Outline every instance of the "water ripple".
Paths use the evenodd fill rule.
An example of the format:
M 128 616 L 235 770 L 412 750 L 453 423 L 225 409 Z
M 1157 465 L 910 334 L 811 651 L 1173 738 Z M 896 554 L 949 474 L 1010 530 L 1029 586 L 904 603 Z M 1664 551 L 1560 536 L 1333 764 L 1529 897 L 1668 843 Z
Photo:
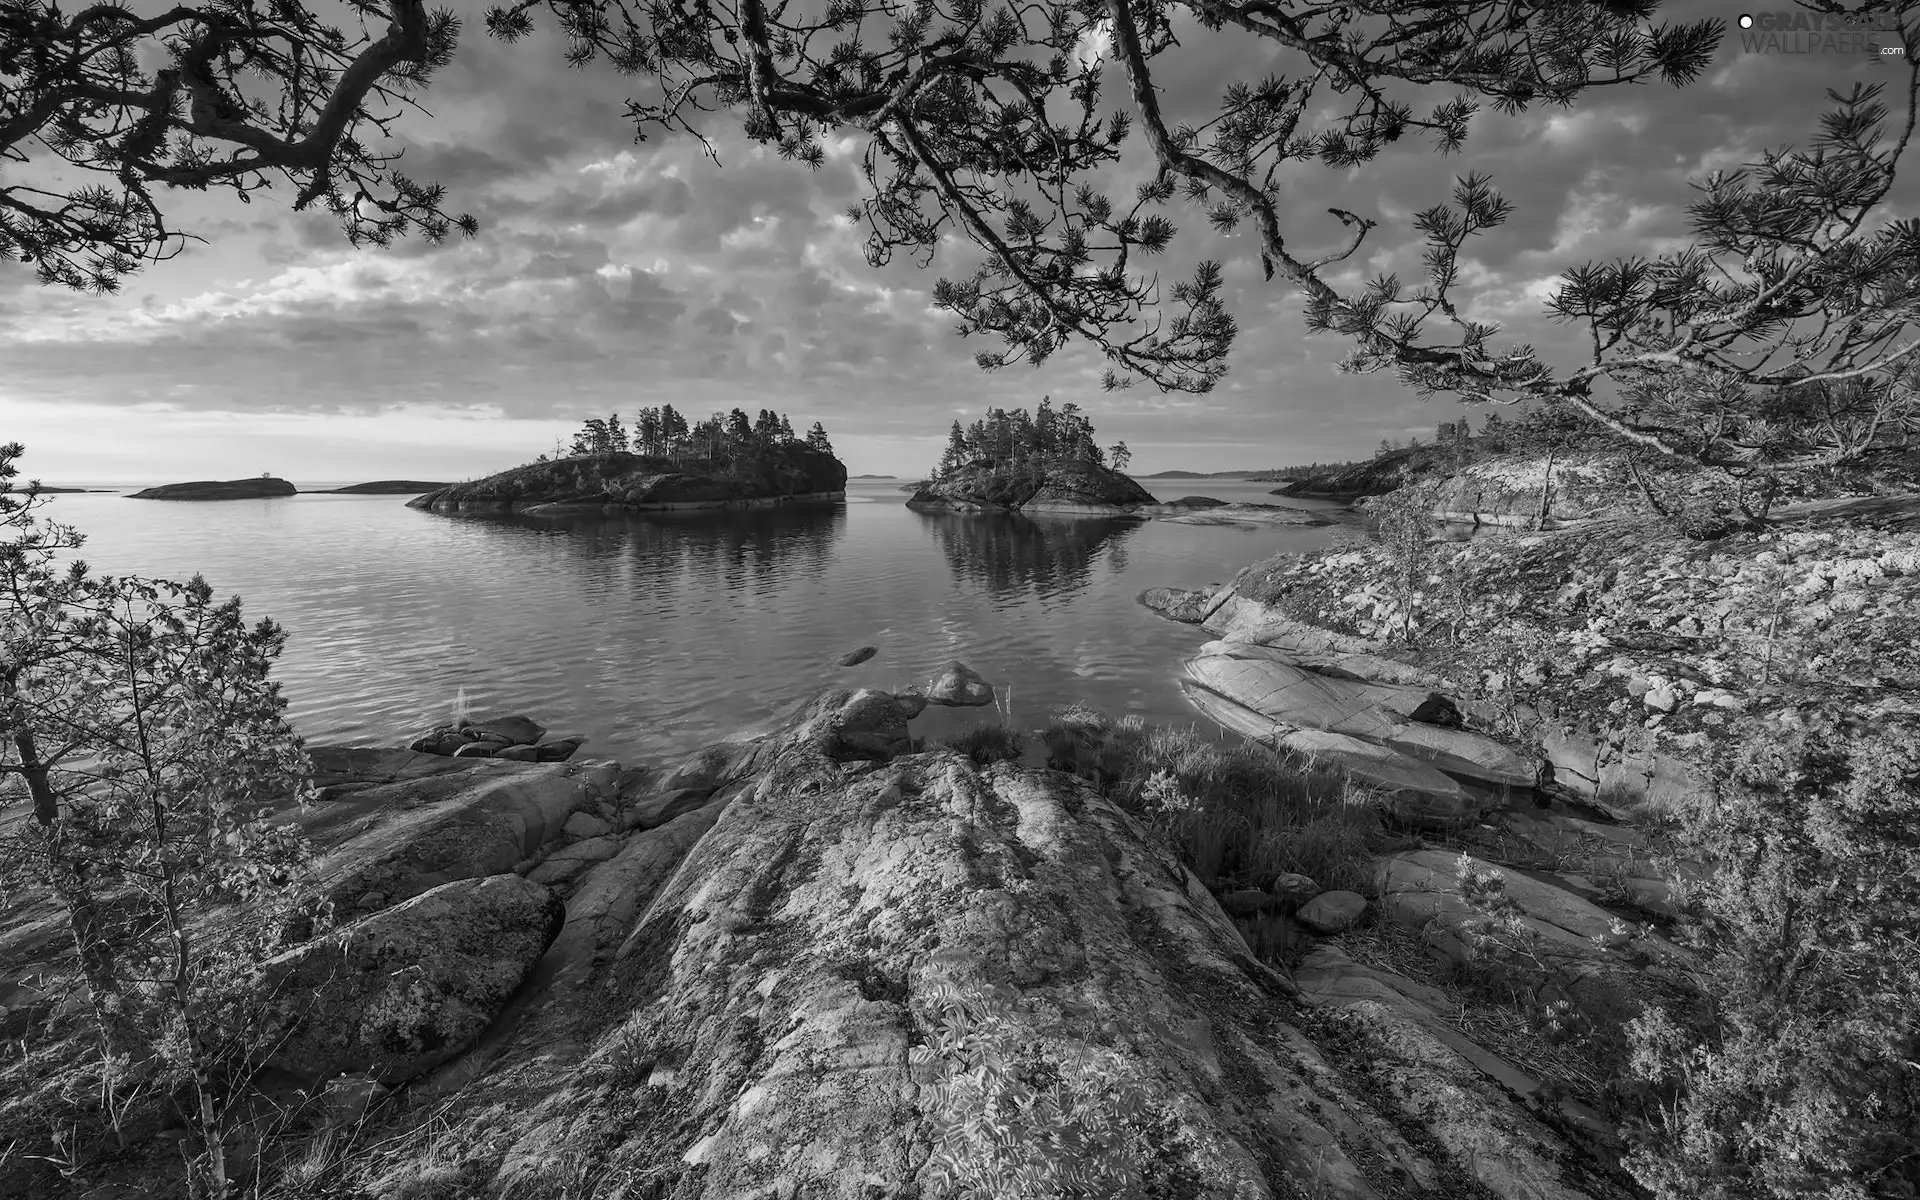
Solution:
M 925 514 L 906 509 L 892 484 L 871 484 L 841 505 L 776 510 L 547 519 L 446 516 L 405 509 L 403 497 L 313 496 L 206 504 L 135 502 L 104 495 L 59 496 L 53 514 L 90 535 L 84 556 L 98 570 L 180 578 L 203 572 L 219 595 L 242 594 L 250 617 L 271 616 L 291 633 L 278 670 L 296 726 L 311 740 L 391 744 L 451 715 L 461 688 L 476 710 L 521 709 L 551 728 L 590 736 L 592 753 L 634 760 L 676 754 L 766 720 L 790 702 L 830 683 L 898 687 L 921 681 L 949 657 L 959 657 L 1011 692 L 1017 722 L 1075 700 L 1185 723 L 1194 717 L 1173 683 L 1176 661 L 1205 635 L 1155 617 L 1134 602 L 1142 588 L 1223 579 L 1256 557 L 1325 544 L 1332 529 L 1235 529 L 1102 520 Z M 875 660 L 850 670 L 832 665 L 848 648 L 876 644 Z M 1222 499 L 1264 498 L 1258 485 L 1207 486 Z M 926 733 L 987 714 L 930 713 Z

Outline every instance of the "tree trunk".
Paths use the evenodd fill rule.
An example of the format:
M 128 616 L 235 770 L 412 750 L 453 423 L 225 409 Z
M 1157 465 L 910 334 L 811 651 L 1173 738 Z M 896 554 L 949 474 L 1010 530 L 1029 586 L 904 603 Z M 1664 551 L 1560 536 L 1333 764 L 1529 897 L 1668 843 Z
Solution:
M 1558 448 L 1549 447 L 1545 467 L 1540 507 L 1533 526 L 1536 531 L 1543 530 L 1550 510 L 1551 486 L 1551 474 Z
M 113 1055 L 132 1055 L 137 1045 L 118 980 L 116 959 L 105 931 L 100 905 L 90 886 L 84 861 L 69 856 L 63 849 L 59 797 L 51 783 L 49 768 L 39 757 L 37 744 L 30 731 L 22 729 L 13 738 L 30 795 L 46 858 L 48 883 L 67 913 L 80 967 L 106 1050 Z

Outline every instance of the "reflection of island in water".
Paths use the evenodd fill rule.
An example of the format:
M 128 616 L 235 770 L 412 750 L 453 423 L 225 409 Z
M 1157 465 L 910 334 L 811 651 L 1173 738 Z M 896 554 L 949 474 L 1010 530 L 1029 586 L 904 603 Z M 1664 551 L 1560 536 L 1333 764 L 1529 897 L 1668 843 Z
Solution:
M 662 597 L 683 597 L 682 583 L 709 593 L 752 591 L 761 595 L 798 579 L 817 579 L 823 574 L 845 526 L 845 506 L 821 503 L 742 509 L 694 509 L 607 514 L 579 513 L 549 515 L 456 513 L 440 516 L 515 530 L 523 535 L 563 534 L 566 551 L 586 569 L 590 598 L 610 592 L 614 583 L 625 581 L 629 589 Z
M 1009 597 L 1030 592 L 1041 597 L 1061 596 L 1081 590 L 1091 582 L 1093 568 L 1104 549 L 1116 569 L 1124 569 L 1124 542 L 1140 525 L 1139 520 L 1061 515 L 1028 515 L 1001 512 L 967 513 L 914 510 L 936 539 L 959 583 L 980 583 L 994 597 Z

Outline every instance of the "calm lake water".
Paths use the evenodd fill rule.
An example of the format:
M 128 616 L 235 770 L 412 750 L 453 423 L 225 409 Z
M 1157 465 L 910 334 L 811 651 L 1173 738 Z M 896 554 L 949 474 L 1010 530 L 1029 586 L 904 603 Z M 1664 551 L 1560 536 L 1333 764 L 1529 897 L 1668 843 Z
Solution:
M 1184 724 L 1199 720 L 1175 686 L 1179 660 L 1206 636 L 1141 608 L 1135 597 L 1148 586 L 1200 586 L 1272 553 L 1313 548 L 1353 533 L 1353 527 L 1244 529 L 1096 519 L 918 514 L 894 482 L 854 481 L 844 504 L 775 510 L 555 518 L 448 516 L 405 508 L 406 497 L 315 495 L 229 502 L 137 502 L 116 494 L 59 495 L 47 511 L 88 535 L 82 555 L 96 571 L 179 578 L 202 572 L 220 596 L 240 594 L 249 619 L 270 615 L 291 635 L 277 670 L 296 726 L 309 741 L 396 745 L 451 717 L 462 693 L 476 712 L 523 711 L 554 731 L 589 735 L 585 756 L 652 761 L 752 729 L 795 701 L 833 683 L 899 688 L 921 682 L 955 656 L 995 683 L 1023 728 L 1072 701 Z M 1164 479 L 1148 485 L 1162 500 L 1199 493 L 1227 500 L 1270 500 L 1270 484 Z M 929 709 L 914 731 L 936 737 L 993 711 Z M 880 652 L 856 668 L 835 665 L 843 653 L 869 643 Z

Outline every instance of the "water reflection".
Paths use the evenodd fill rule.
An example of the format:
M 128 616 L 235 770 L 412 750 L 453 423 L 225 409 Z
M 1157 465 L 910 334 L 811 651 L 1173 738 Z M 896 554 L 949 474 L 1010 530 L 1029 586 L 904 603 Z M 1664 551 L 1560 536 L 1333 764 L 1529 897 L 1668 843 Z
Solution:
M 844 535 L 846 515 L 843 505 L 819 503 L 743 510 L 689 510 L 608 514 L 444 514 L 454 519 L 498 526 L 508 536 L 552 537 L 579 566 L 587 598 L 600 600 L 621 594 L 647 609 L 685 599 L 680 589 L 691 586 L 693 595 L 752 593 L 763 597 L 797 582 L 820 580 L 832 560 L 834 544 Z
M 1123 543 L 1141 527 L 1138 520 L 1054 515 L 1029 516 L 1012 513 L 957 513 L 914 510 L 942 551 L 958 583 L 981 585 L 994 599 L 1017 599 L 1030 593 L 1041 598 L 1064 598 L 1087 587 L 1104 552 L 1113 570 L 1125 569 Z

